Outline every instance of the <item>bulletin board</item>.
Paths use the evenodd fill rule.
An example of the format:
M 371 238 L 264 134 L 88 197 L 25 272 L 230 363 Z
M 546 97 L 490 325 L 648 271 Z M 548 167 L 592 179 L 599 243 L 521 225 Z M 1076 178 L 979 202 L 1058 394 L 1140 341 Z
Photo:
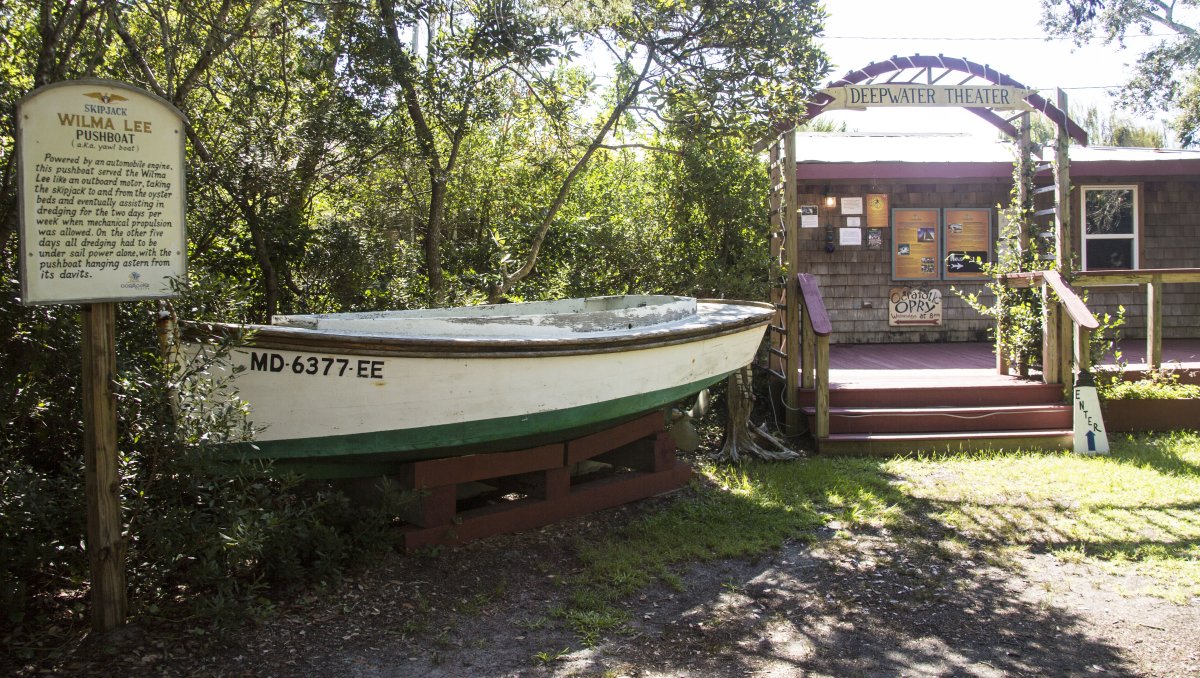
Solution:
M 943 209 L 945 280 L 983 279 L 987 278 L 982 264 L 991 263 L 992 223 L 992 210 L 987 208 L 947 208 Z
M 940 280 L 941 253 L 940 224 L 941 210 L 934 208 L 897 208 L 892 210 L 893 245 L 892 268 L 892 278 L 896 280 Z

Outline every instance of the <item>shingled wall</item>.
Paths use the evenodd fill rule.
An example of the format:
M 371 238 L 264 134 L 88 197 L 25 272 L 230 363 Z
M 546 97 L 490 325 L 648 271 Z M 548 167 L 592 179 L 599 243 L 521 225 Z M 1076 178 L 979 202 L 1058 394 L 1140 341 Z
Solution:
M 966 305 L 952 290 L 982 291 L 982 284 L 962 281 L 931 281 L 923 284 L 943 292 L 943 325 L 939 327 L 889 327 L 887 297 L 890 288 L 913 283 L 891 280 L 893 243 L 892 228 L 884 228 L 881 248 L 868 249 L 864 214 L 863 246 L 838 246 L 837 229 L 846 225 L 846 217 L 841 214 L 840 198 L 879 193 L 888 195 L 890 208 L 996 208 L 1009 202 L 1009 183 L 1006 179 L 962 181 L 932 180 L 921 182 L 836 182 L 813 184 L 800 181 L 798 205 L 818 205 L 819 228 L 801 229 L 801 262 L 799 270 L 817 275 L 833 326 L 832 343 L 987 341 L 991 322 Z M 1200 182 L 1180 180 L 1131 182 L 1127 179 L 1098 179 L 1077 174 L 1072 178 L 1075 185 L 1138 183 L 1141 187 L 1141 268 L 1200 268 Z M 1168 339 L 1200 336 L 1200 284 L 1172 284 L 1165 287 L 1163 306 L 1163 334 Z M 1125 306 L 1127 322 L 1121 333 L 1128 338 L 1145 337 L 1145 289 L 1142 285 L 1089 291 L 1089 307 L 1098 314 L 1115 313 L 1118 305 Z M 834 227 L 835 252 L 825 252 L 826 225 Z M 1074 204 L 1075 246 L 1078 252 L 1079 206 Z M 837 207 L 825 208 L 823 199 L 828 194 L 839 198 Z
M 931 281 L 923 285 L 941 290 L 943 298 L 943 325 L 939 327 L 888 327 L 888 294 L 891 287 L 908 285 L 914 282 L 892 282 L 891 275 L 893 240 L 891 228 L 882 229 L 883 241 L 879 249 L 868 249 L 864 215 L 863 246 L 844 246 L 836 245 L 837 229 L 846 225 L 846 217 L 841 215 L 840 198 L 882 193 L 888 195 L 890 208 L 994 208 L 1008 201 L 1009 182 L 999 180 L 985 180 L 974 183 L 909 182 L 804 184 L 801 179 L 799 205 L 818 205 L 819 228 L 801 229 L 801 270 L 818 275 L 822 295 L 833 325 L 832 343 L 874 343 L 987 341 L 990 320 L 971 309 L 953 292 L 952 288 L 973 292 L 984 289 L 980 283 L 957 281 Z M 825 251 L 826 225 L 831 223 L 834 228 L 836 250 L 832 254 Z M 828 194 L 839 198 L 839 204 L 831 209 L 824 206 L 823 198 Z

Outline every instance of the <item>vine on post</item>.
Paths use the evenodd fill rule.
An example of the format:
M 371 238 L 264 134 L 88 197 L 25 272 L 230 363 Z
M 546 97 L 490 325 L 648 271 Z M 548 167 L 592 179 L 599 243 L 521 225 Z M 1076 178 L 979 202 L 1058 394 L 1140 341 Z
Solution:
M 1008 206 L 998 206 L 1000 229 L 995 263 L 983 262 L 983 268 L 990 281 L 985 285 L 986 293 L 954 290 L 971 308 L 995 321 L 990 331 L 1006 364 L 1016 369 L 1022 377 L 1028 376 L 1029 366 L 1041 363 L 1043 315 L 1041 296 L 1036 288 L 1017 288 L 1000 283 L 1000 276 L 1009 273 L 1039 270 L 1044 257 L 1054 258 L 1054 242 L 1040 238 L 1033 219 L 1033 163 L 1022 161 L 1020 148 L 1014 145 L 1017 156 L 1014 161 L 1013 182 Z

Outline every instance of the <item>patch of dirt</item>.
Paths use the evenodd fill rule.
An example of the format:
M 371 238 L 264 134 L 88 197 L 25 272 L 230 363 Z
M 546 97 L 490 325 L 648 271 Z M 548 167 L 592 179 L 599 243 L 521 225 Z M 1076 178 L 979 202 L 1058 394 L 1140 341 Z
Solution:
M 333 590 L 289 603 L 266 621 L 217 638 L 180 632 L 179 628 L 130 627 L 119 636 L 87 642 L 51 665 L 23 667 L 23 673 L 191 676 L 497 676 L 851 676 L 855 675 L 968 676 L 1200 676 L 1200 600 L 1183 606 L 1135 593 L 1144 583 L 1042 554 L 1021 552 L 1003 561 L 990 560 L 994 547 L 938 548 L 940 526 L 924 525 L 921 539 L 878 531 L 849 531 L 834 523 L 809 543 L 790 542 L 763 557 L 696 564 L 679 572 L 683 587 L 652 586 L 625 604 L 630 627 L 593 647 L 584 647 L 556 613 L 569 604 L 566 579 L 579 571 L 573 545 L 599 538 L 675 498 L 668 495 L 537 530 L 415 556 L 393 555 L 359 572 Z

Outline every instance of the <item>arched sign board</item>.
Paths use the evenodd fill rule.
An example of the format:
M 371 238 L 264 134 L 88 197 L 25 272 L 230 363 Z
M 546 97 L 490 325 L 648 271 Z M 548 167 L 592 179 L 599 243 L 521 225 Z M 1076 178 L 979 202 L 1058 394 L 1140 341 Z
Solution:
M 78 80 L 52 84 L 39 89 L 17 104 L 17 136 L 21 230 L 21 280 L 23 304 L 86 303 L 173 297 L 171 280 L 186 277 L 184 129 L 182 113 L 161 98 L 123 83 L 104 80 Z
M 833 99 L 824 105 L 825 111 L 838 109 L 861 110 L 871 107 L 943 107 L 986 108 L 998 110 L 1034 111 L 1034 107 L 1026 101 L 1027 97 L 1037 94 L 1036 90 L 1009 86 L 902 84 L 889 83 L 876 85 L 846 85 L 824 89 L 819 92 Z

